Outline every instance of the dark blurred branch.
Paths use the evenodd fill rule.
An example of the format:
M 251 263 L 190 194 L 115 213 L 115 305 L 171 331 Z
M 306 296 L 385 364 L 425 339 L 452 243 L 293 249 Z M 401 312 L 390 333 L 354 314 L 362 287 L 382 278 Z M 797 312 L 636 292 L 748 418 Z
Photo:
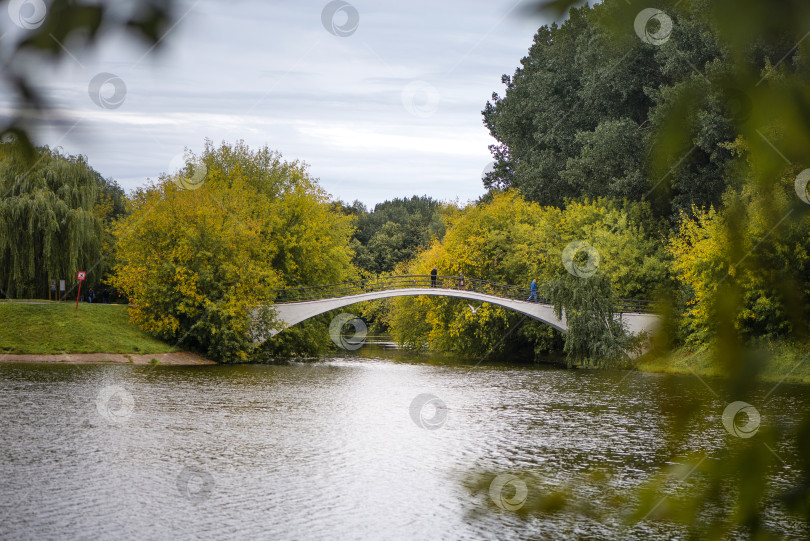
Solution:
M 36 73 L 38 85 L 44 79 L 47 85 L 47 74 L 55 71 L 52 65 L 63 61 L 65 56 L 76 57 L 96 48 L 105 33 L 124 33 L 143 40 L 150 47 L 158 46 L 172 22 L 176 0 L 133 0 L 124 7 L 110 3 L 101 3 L 84 0 L 54 0 L 48 4 L 32 2 L 21 5 L 19 14 L 9 13 L 10 1 L 0 2 L 0 16 L 9 16 L 10 22 L 20 28 L 18 39 L 8 39 L 13 32 L 7 32 L 0 44 L 0 57 L 6 59 L 2 69 L 3 82 L 15 92 L 16 104 L 10 104 L 13 109 L 10 115 L 0 121 L 0 137 L 18 141 L 29 156 L 33 156 L 29 118 L 34 113 L 45 113 L 49 105 L 32 80 L 32 75 Z M 30 70 L 33 62 L 36 70 Z

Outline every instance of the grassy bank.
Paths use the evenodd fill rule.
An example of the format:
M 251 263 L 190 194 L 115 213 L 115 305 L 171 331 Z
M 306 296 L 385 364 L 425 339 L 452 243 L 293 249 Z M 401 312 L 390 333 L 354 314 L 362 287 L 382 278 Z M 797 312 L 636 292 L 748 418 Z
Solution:
M 763 381 L 778 381 L 810 383 L 810 344 L 798 344 L 790 342 L 774 342 L 760 345 L 760 348 L 766 353 L 759 377 Z M 682 348 L 662 357 L 644 357 L 639 360 L 637 367 L 639 371 L 673 374 L 696 374 L 702 377 L 726 377 L 724 369 L 716 363 L 710 349 L 697 350 Z
M 152 354 L 173 352 L 177 349 L 147 334 L 129 321 L 128 312 L 126 306 L 81 303 L 77 312 L 74 303 L 45 302 L 36 304 L 19 302 L 0 302 L 0 353 L 27 354 L 92 353 L 129 353 Z

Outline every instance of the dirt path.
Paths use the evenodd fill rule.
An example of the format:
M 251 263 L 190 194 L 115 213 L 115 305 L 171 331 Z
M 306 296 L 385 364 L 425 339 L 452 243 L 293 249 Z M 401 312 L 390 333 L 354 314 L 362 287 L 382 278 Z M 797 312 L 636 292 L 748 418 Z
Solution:
M 0 363 L 46 363 L 69 364 L 126 364 L 143 365 L 154 364 L 151 359 L 157 359 L 160 365 L 171 365 L 175 366 L 186 365 L 213 365 L 218 364 L 199 355 L 189 352 L 176 352 L 174 353 L 150 354 L 113 354 L 103 353 L 81 354 L 45 354 L 41 355 L 21 354 L 0 354 Z

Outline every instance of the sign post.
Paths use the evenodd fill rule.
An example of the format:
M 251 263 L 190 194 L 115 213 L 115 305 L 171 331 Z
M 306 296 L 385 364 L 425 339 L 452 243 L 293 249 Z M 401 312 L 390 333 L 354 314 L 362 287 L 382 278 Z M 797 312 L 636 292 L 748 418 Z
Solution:
M 75 310 L 77 310 L 79 301 L 82 283 L 85 280 L 86 274 L 84 271 L 79 271 L 77 275 L 77 279 L 79 280 L 79 287 L 77 297 L 76 306 Z

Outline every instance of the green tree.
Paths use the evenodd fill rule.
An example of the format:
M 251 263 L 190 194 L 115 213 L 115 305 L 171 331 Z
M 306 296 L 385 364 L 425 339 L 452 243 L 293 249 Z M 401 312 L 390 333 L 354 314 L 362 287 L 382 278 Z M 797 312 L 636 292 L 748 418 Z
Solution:
M 643 173 L 643 156 L 638 151 L 644 144 L 643 132 L 635 121 L 626 118 L 618 120 L 608 120 L 601 123 L 593 131 L 579 132 L 576 136 L 576 142 L 582 145 L 578 155 L 567 159 L 566 168 L 560 172 L 560 179 L 569 186 L 577 187 L 576 192 L 594 197 L 625 198 L 637 201 L 642 200 L 647 190 L 647 183 Z
M 444 215 L 446 206 L 438 201 L 426 196 L 414 196 L 409 199 L 398 198 L 378 204 L 370 212 L 358 201 L 346 210 L 356 216 L 356 230 L 352 240 L 352 245 L 355 252 L 354 261 L 358 268 L 370 274 L 391 273 L 398 264 L 413 259 L 421 251 L 427 248 L 433 240 L 442 238 L 445 232 Z
M 33 167 L 17 144 L 7 143 L 0 146 L 0 193 L 5 194 L 0 203 L 0 288 L 7 297 L 47 298 L 50 279 L 65 279 L 72 285 L 78 270 L 88 271 L 88 286 L 96 285 L 109 269 L 110 261 L 105 247 L 105 227 L 123 212 L 123 192 L 113 180 L 105 179 L 88 164 L 83 156 L 69 156 L 45 147 L 35 149 L 36 157 Z
M 731 50 L 722 43 L 722 32 L 705 15 L 713 9 L 708 1 L 681 2 L 669 12 L 676 22 L 666 42 L 659 46 L 643 42 L 634 31 L 634 19 L 640 8 L 612 2 L 572 9 L 564 24 L 541 27 L 528 54 L 512 76 L 504 75 L 505 95 L 494 94 L 483 111 L 484 122 L 498 143 L 490 148 L 496 161 L 495 171 L 484 180 L 488 188 L 515 187 L 530 200 L 561 207 L 569 199 L 600 196 L 654 201 L 656 212 L 677 221 L 680 213 L 719 204 L 726 187 L 738 183 L 727 174 L 734 163 L 729 147 L 752 112 L 750 96 L 742 90 L 756 83 L 741 79 L 733 67 Z M 758 41 L 749 48 L 754 69 L 768 69 L 768 58 L 798 58 L 797 54 L 772 41 Z M 694 114 L 685 115 L 685 107 Z
M 553 305 L 555 314 L 559 318 L 565 317 L 568 330 L 565 336 L 564 350 L 569 368 L 577 364 L 596 367 L 628 367 L 628 351 L 631 345 L 631 339 L 623 327 L 615 308 L 615 297 L 607 277 L 599 273 L 586 279 L 566 273 L 545 284 L 546 296 Z

